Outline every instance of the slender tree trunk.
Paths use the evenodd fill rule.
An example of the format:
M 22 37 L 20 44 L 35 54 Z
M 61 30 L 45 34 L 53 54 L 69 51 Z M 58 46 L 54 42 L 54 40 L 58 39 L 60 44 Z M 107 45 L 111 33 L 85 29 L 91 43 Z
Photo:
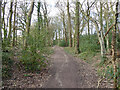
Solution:
M 90 15 L 89 4 L 88 0 L 87 0 L 87 4 L 88 8 L 87 12 L 88 18 L 87 16 L 88 20 L 88 34 L 90 38 L 90 33 L 89 22 L 90 21 L 89 18 Z
M 103 35 L 103 24 L 102 13 L 103 13 L 102 9 L 102 5 L 103 5 L 101 1 L 100 3 L 100 27 L 101 39 L 101 44 L 100 42 L 101 46 L 101 53 L 102 57 L 105 57 L 105 47 Z
M 69 0 L 67 0 L 67 8 L 68 20 L 68 25 L 69 37 L 69 47 L 72 47 L 72 32 L 71 34 L 72 30 L 71 23 L 71 18 L 69 10 Z
M 107 48 L 107 52 L 109 52 L 109 34 L 107 34 L 106 39 Z M 108 19 L 106 19 L 106 25 L 108 31 L 109 28 Z
M 27 39 L 29 36 L 30 27 L 31 23 L 31 19 L 34 8 L 34 0 L 32 0 L 31 3 L 30 9 L 27 16 L 26 27 L 26 33 L 25 46 L 25 50 L 27 47 Z
M 59 46 L 60 44 L 60 29 L 58 29 L 59 38 L 58 43 Z
M 38 30 L 40 30 L 40 2 L 38 2 Z
M 65 15 L 63 10 L 63 15 L 62 20 L 63 18 L 63 24 L 65 37 L 66 47 L 67 45 L 67 34 L 65 22 Z
M 108 2 L 107 4 L 106 2 L 107 6 L 105 10 L 104 17 L 105 15 L 106 25 L 106 33 L 109 28 L 109 23 L 108 18 L 109 20 L 108 15 L 109 7 L 108 6 Z M 109 35 L 108 33 L 105 39 L 106 39 L 106 42 L 107 52 L 109 52 Z
M 4 4 L 2 8 L 3 16 L 2 21 L 4 34 L 4 42 L 6 42 L 7 38 L 7 31 L 5 27 L 5 17 L 4 19 L 5 15 L 5 8 L 6 2 L 4 2 Z
M 17 30 L 15 30 L 15 43 L 17 46 Z M 17 14 L 17 23 L 16 21 L 18 27 L 18 12 Z M 23 35 L 23 37 L 24 37 L 24 36 Z M 24 40 L 23 39 L 23 41 L 24 41 Z
M 117 0 L 116 7 L 115 20 L 115 26 L 113 31 L 112 32 L 112 61 L 114 72 L 114 88 L 117 89 L 117 74 L 116 76 L 117 71 L 116 58 L 116 37 L 117 25 L 118 11 L 118 2 Z
M 58 44 L 58 39 L 57 36 L 58 38 L 57 34 L 57 30 L 55 31 L 56 37 L 56 44 Z
M 0 0 L 0 51 L 2 48 L 2 28 L 1 15 L 1 10 L 2 0 Z M 0 56 L 1 56 L 1 55 L 0 54 Z
M 75 33 L 72 35 L 74 35 L 73 40 L 73 47 L 75 47 L 75 40 L 76 36 L 75 38 Z
M 16 25 L 15 26 L 16 20 L 16 10 L 17 4 L 17 0 L 15 1 L 14 12 L 14 16 L 13 29 L 13 48 L 15 45 L 15 37 Z
M 79 2 L 80 1 L 76 0 L 76 8 L 75 21 L 75 30 L 76 38 L 75 51 L 76 54 L 80 53 L 79 44 L 79 24 L 80 26 L 79 19 Z
M 43 12 L 44 14 L 44 28 L 46 31 L 45 46 L 47 46 L 49 43 L 48 38 L 50 37 L 48 36 L 49 30 L 48 22 L 47 13 L 48 15 L 47 11 L 47 7 L 46 2 L 44 2 L 44 6 L 45 8 Z
M 1 15 L 1 10 L 2 0 L 0 0 L 0 73 L 2 73 L 2 28 Z M 2 74 L 0 74 L 0 87 L 2 87 Z
M 10 11 L 9 24 L 9 29 L 8 38 L 8 42 L 10 45 L 10 41 L 12 36 L 11 37 L 12 29 L 12 19 L 13 9 L 12 11 L 13 4 L 12 0 L 11 0 L 10 7 Z
M 40 18 L 40 6 L 41 2 L 39 1 L 38 3 L 37 12 L 38 24 L 38 33 L 35 34 L 38 35 L 37 40 L 39 39 L 40 31 L 40 23 L 41 25 Z M 38 45 L 36 45 L 34 46 L 38 47 L 40 46 L 40 42 Z

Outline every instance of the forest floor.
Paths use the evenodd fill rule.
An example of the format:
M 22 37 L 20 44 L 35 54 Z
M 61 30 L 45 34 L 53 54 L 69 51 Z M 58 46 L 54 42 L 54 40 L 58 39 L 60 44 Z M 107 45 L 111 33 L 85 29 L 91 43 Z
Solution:
M 26 72 L 23 70 L 20 71 L 16 66 L 16 63 L 14 63 L 14 70 L 12 78 L 8 80 L 5 80 L 3 84 L 4 87 L 15 88 L 97 88 L 98 81 L 99 77 L 97 74 L 97 73 L 96 69 L 89 64 L 82 60 L 81 60 L 78 58 L 66 53 L 62 47 L 55 46 L 53 47 L 54 51 L 54 53 L 55 54 L 51 55 L 50 62 L 50 67 L 44 70 L 39 73 L 32 73 Z M 106 83 L 108 82 L 106 82 L 102 84 L 101 83 L 100 88 L 110 88 L 111 86 Z

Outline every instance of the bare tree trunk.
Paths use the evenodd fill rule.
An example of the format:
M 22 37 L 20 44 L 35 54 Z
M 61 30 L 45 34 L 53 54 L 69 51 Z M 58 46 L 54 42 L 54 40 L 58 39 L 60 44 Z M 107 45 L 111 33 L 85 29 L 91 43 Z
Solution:
M 102 57 L 105 57 L 105 47 L 103 35 L 103 26 L 102 13 L 103 13 L 102 9 L 102 5 L 103 5 L 101 1 L 100 3 L 100 26 L 101 38 L 101 44 L 100 42 L 101 46 L 101 53 Z
M 17 4 L 17 0 L 15 1 L 14 12 L 14 16 L 13 29 L 13 48 L 15 45 L 15 36 L 16 24 L 15 26 L 16 20 L 16 10 Z
M 88 8 L 87 12 L 88 18 L 87 16 L 88 20 L 87 23 L 88 21 L 88 34 L 90 37 L 90 33 L 89 22 L 89 17 L 90 15 L 89 4 L 88 0 L 87 0 L 87 4 Z
M 75 33 L 72 35 L 74 35 L 73 40 L 73 47 L 75 47 L 75 40 L 76 36 L 75 38 Z
M 49 30 L 48 20 L 47 13 L 48 15 L 47 6 L 46 2 L 44 2 L 44 6 L 43 10 L 44 16 L 44 27 L 46 31 L 46 33 L 45 43 L 44 43 L 46 47 L 49 43 L 48 38 L 50 37 L 48 36 Z
M 12 19 L 13 9 L 12 11 L 13 4 L 12 0 L 11 0 L 10 7 L 10 11 L 9 24 L 9 28 L 8 41 L 9 45 L 10 43 L 12 30 Z
M 57 40 L 57 29 L 55 33 L 56 35 L 56 42 Z
M 109 51 L 109 33 L 106 38 L 107 50 L 108 53 Z M 106 17 L 106 25 L 108 31 L 109 28 L 108 17 Z M 109 8 L 107 3 L 107 11 L 105 12 L 107 12 L 106 16 L 108 16 L 108 10 Z
M 80 53 L 79 44 L 79 24 L 80 26 L 79 19 L 79 2 L 80 1 L 76 0 L 76 9 L 75 22 L 75 29 L 76 39 L 75 48 L 75 52 L 76 54 Z
M 15 30 L 15 43 L 17 46 L 17 30 Z M 18 25 L 18 18 L 17 19 L 17 27 Z M 17 12 L 17 17 L 18 17 L 18 13 Z M 23 41 L 24 41 L 24 40 L 23 39 Z
M 38 30 L 40 30 L 40 2 L 38 2 L 38 13 L 37 11 L 38 15 Z
M 34 0 L 32 0 L 31 3 L 30 9 L 27 16 L 26 27 L 26 33 L 25 46 L 25 50 L 27 47 L 27 39 L 29 36 L 30 27 L 31 23 L 31 19 L 34 8 Z
M 112 33 L 112 61 L 114 72 L 114 87 L 113 88 L 117 89 L 117 74 L 116 76 L 117 71 L 116 58 L 116 37 L 117 25 L 118 11 L 118 2 L 117 0 L 116 7 L 115 20 L 115 25 L 114 29 Z
M 63 24 L 65 37 L 66 47 L 67 45 L 67 34 L 65 22 L 65 15 L 63 10 L 63 15 L 62 20 L 63 18 Z
M 4 43 L 7 39 L 7 31 L 5 27 L 5 17 L 4 19 L 5 15 L 5 8 L 6 2 L 4 0 L 4 4 L 2 8 L 3 16 L 2 21 L 4 34 Z
M 58 32 L 59 36 L 58 45 L 60 45 L 60 29 L 59 27 Z
M 0 73 L 2 73 L 2 28 L 1 15 L 1 10 L 2 0 L 0 0 Z M 0 87 L 2 87 L 2 74 L 0 74 Z
M 0 1 L 0 51 L 2 48 L 1 44 L 2 46 L 2 28 L 1 15 L 1 9 L 2 1 Z
M 68 25 L 69 37 L 69 47 L 72 47 L 72 32 L 71 34 L 72 30 L 71 23 L 71 18 L 69 10 L 69 0 L 67 0 L 67 8 L 68 20 Z

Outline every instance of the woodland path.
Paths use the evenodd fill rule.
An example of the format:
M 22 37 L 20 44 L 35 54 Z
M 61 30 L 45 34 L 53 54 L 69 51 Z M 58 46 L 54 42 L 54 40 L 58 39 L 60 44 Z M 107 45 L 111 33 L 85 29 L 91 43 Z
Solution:
M 13 66 L 13 73 L 11 79 L 5 80 L 3 86 L 3 87 L 14 88 L 96 88 L 97 86 L 98 77 L 96 72 L 95 68 L 91 66 L 91 65 L 80 59 L 66 53 L 62 47 L 55 46 L 53 47 L 54 51 L 54 54 L 50 56 L 52 57 L 48 59 L 50 59 L 51 60 L 50 65 L 49 67 L 39 73 L 34 73 L 26 72 L 25 70 L 21 69 L 19 70 L 18 66 L 16 61 L 18 61 L 17 58 Z M 101 86 L 100 84 L 100 88 L 106 88 L 111 87 L 105 83 L 107 83 L 106 81 L 104 84 L 103 82 Z M 24 76 L 27 75 L 29 76 Z
M 54 48 L 53 46 L 54 50 L 54 54 L 51 56 L 52 60 L 52 64 L 51 68 L 49 72 L 51 75 L 51 77 L 46 82 L 43 86 L 43 88 L 93 88 L 97 87 L 97 81 L 98 77 L 94 68 L 92 67 L 87 63 L 66 53 L 62 47 L 55 46 Z

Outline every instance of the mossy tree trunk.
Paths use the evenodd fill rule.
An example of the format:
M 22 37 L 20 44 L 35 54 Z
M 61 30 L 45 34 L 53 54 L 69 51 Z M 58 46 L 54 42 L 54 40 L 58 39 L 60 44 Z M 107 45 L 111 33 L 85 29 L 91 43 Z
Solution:
M 78 54 L 80 53 L 79 44 L 79 24 L 80 26 L 79 19 L 79 2 L 80 1 L 76 0 L 76 5 L 75 18 L 75 32 L 76 36 L 74 37 L 76 37 L 75 44 L 75 53 Z
M 5 7 L 6 3 L 5 0 L 2 8 L 2 21 L 4 34 L 4 38 L 3 42 L 5 43 L 7 39 L 7 29 L 5 27 Z
M 69 8 L 69 0 L 67 0 L 67 9 L 68 21 L 68 25 L 69 37 L 69 47 L 72 47 L 72 31 L 71 22 L 71 18 Z
M 15 26 L 16 22 L 16 10 L 17 4 L 17 0 L 15 0 L 14 12 L 14 16 L 13 29 L 13 44 L 12 44 L 14 48 L 15 44 L 15 37 L 16 25 Z
M 11 0 L 10 5 L 10 12 L 9 23 L 9 27 L 8 40 L 8 44 L 10 44 L 10 42 L 12 35 L 11 37 L 12 31 L 12 19 L 13 11 L 12 6 L 13 8 L 13 4 L 12 0 Z
M 2 28 L 1 15 L 1 10 L 2 0 L 0 0 L 0 73 L 2 72 Z M 2 74 L 0 74 L 0 82 L 0 87 L 2 87 Z
M 90 38 L 90 29 L 89 25 L 90 27 L 89 23 L 90 19 L 89 21 L 90 12 L 89 5 L 89 1 L 87 0 L 87 8 L 88 6 L 87 13 L 88 18 L 87 16 L 88 21 L 87 19 L 88 24 L 87 22 L 88 30 L 88 34 Z
M 27 40 L 29 36 L 30 27 L 31 23 L 31 19 L 34 8 L 34 0 L 32 0 L 31 3 L 30 9 L 27 15 L 26 27 L 26 31 L 25 36 L 26 36 L 25 43 L 25 50 L 27 47 Z
M 63 10 L 62 14 L 63 12 L 63 18 L 62 16 L 64 30 L 65 38 L 65 42 L 67 47 L 67 32 L 65 22 L 65 14 Z
M 1 10 L 2 6 L 2 0 L 0 0 L 0 50 L 3 48 L 1 47 L 2 41 L 2 27 L 1 16 L 1 12 L 2 8 Z M 0 51 L 0 53 L 1 53 L 1 52 Z M 0 81 L 0 83 L 1 83 L 1 82 Z
M 114 24 L 115 22 L 114 30 L 112 32 L 112 61 L 114 73 L 114 78 L 113 76 L 114 80 L 114 87 L 113 88 L 117 89 L 117 73 L 116 75 L 117 71 L 117 67 L 116 63 L 117 65 L 116 60 L 116 37 L 117 25 L 118 11 L 118 2 L 119 4 L 118 0 L 116 4 L 116 8 L 115 19 L 114 17 L 115 21 Z

